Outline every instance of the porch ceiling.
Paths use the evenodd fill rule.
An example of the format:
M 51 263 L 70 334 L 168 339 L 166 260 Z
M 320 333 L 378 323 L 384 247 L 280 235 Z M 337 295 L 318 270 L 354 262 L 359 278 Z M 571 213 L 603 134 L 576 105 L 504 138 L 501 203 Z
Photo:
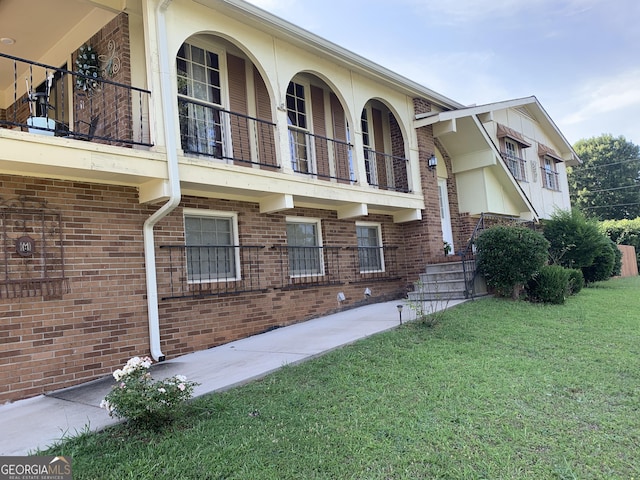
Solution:
M 56 66 L 65 62 L 71 51 L 77 48 L 90 36 L 116 15 L 116 10 L 122 9 L 127 2 L 123 0 L 62 0 L 0 0 L 0 38 L 13 40 L 14 44 L 8 44 L 9 40 L 0 42 L 0 52 L 9 55 Z M 12 88 L 14 81 L 13 68 L 0 68 L 0 93 Z M 56 45 L 70 41 L 74 44 L 56 50 Z M 74 31 L 84 32 L 76 37 L 73 35 Z
M 495 204 L 495 198 L 502 197 L 509 198 L 509 203 L 517 207 L 520 213 L 528 212 L 537 217 L 535 209 L 518 183 L 505 165 L 497 148 L 476 116 L 468 116 L 434 123 L 434 133 L 447 151 L 452 160 L 452 171 L 457 174 L 473 175 L 477 176 L 475 184 L 485 186 L 485 188 L 471 191 L 459 190 L 458 193 L 461 204 L 478 206 Z M 483 201 L 474 201 L 476 195 L 484 195 Z M 513 214 L 513 212 L 492 211 L 492 213 L 502 213 Z M 495 186 L 499 186 L 499 191 L 495 190 Z M 472 213 L 481 213 L 469 210 Z

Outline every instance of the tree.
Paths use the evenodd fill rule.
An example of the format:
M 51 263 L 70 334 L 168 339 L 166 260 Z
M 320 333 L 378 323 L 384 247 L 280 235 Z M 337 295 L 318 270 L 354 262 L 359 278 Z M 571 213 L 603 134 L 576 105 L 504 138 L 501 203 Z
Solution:
M 599 137 L 579 140 L 573 147 L 584 164 L 568 169 L 568 180 L 572 204 L 583 212 L 588 217 L 602 219 L 630 219 L 640 216 L 640 147 L 628 141 L 622 136 L 615 138 L 608 133 Z

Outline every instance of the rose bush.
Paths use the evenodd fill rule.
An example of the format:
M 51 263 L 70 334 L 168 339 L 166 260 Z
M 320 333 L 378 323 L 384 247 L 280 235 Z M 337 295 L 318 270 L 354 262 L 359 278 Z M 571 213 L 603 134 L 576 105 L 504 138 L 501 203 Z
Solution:
M 184 375 L 177 375 L 158 381 L 154 380 L 148 370 L 152 364 L 152 360 L 148 357 L 132 357 L 122 369 L 118 369 L 113 372 L 113 377 L 117 382 L 101 403 L 100 407 L 106 409 L 110 416 L 126 419 L 135 424 L 146 427 L 157 428 L 171 421 L 181 405 L 192 397 L 194 389 L 199 383 L 188 381 Z

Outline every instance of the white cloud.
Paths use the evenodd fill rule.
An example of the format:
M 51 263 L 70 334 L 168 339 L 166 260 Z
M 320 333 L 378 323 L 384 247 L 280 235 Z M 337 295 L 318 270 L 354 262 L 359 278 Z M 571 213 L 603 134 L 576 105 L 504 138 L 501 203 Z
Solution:
M 573 92 L 571 96 L 562 101 L 556 102 L 557 116 L 560 127 L 569 139 L 574 142 L 581 138 L 587 138 L 600 135 L 604 133 L 610 133 L 615 136 L 624 135 L 628 140 L 638 144 L 640 133 L 640 67 L 608 77 L 591 78 Z
M 495 74 L 496 57 L 494 53 L 488 51 L 445 53 L 421 53 L 417 55 L 415 51 L 402 55 L 397 53 L 393 55 L 388 54 L 387 58 L 378 56 L 378 63 L 432 90 L 463 104 L 478 104 L 489 103 L 510 98 L 514 95 Z
M 582 106 L 563 120 L 569 124 L 578 123 L 598 115 L 632 107 L 640 104 L 640 69 L 624 72 L 614 77 L 602 79 L 593 79 L 581 87 L 575 96 L 576 103 Z

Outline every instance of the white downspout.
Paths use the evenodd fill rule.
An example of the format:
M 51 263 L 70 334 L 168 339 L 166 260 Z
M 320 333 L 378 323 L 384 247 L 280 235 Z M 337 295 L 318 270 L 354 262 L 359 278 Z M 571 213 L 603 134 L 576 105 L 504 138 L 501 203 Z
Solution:
M 167 46 L 165 13 L 172 0 L 162 0 L 158 5 L 156 11 L 157 46 L 158 50 L 162 112 L 162 119 L 164 128 L 170 199 L 144 222 L 143 231 L 147 293 L 148 317 L 150 344 L 150 354 L 155 361 L 164 361 L 165 357 L 161 350 L 156 269 L 154 230 L 155 225 L 177 207 L 181 200 L 180 180 L 179 175 L 176 139 L 174 98 L 171 93 L 171 73 Z

